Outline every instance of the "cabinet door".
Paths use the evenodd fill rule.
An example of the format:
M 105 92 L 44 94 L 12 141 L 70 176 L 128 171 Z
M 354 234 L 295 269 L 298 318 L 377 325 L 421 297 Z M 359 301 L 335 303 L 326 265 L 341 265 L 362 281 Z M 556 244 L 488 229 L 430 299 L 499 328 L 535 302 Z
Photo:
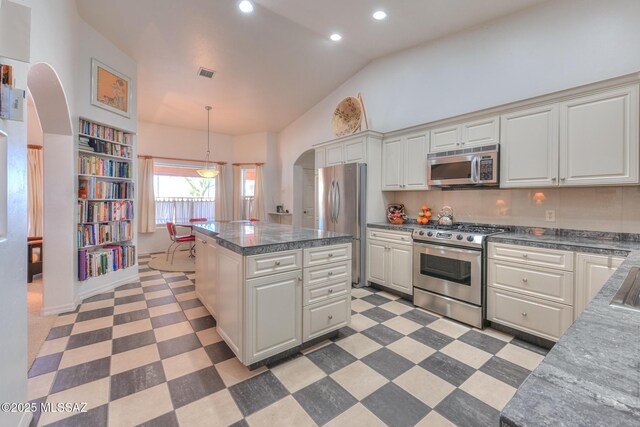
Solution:
M 575 305 L 575 317 L 577 318 L 582 311 L 590 302 L 600 290 L 605 283 L 622 263 L 624 259 L 617 257 L 604 255 L 584 254 L 578 253 L 576 259 L 577 265 Z
M 454 125 L 452 126 L 448 126 L 432 129 L 430 133 L 430 152 L 434 152 L 452 150 L 460 148 L 461 142 L 461 129 L 460 125 Z
M 428 189 L 427 182 L 427 176 L 426 171 L 427 165 L 426 161 L 428 145 L 428 133 L 421 133 L 407 136 L 404 140 L 404 190 L 424 190 Z
M 344 163 L 344 147 L 343 143 L 336 143 L 326 147 L 326 166 L 332 166 Z
M 366 163 L 366 149 L 365 138 L 359 138 L 355 140 L 344 142 L 344 163 Z
M 383 141 L 382 166 L 382 190 L 397 190 L 403 187 L 403 156 L 404 152 L 403 147 L 403 140 L 399 137 L 395 137 Z
M 299 270 L 250 280 L 246 281 L 246 291 L 247 299 L 246 303 L 247 337 L 246 341 L 248 359 L 246 363 L 253 363 L 287 350 L 302 343 L 302 271 Z
M 589 185 L 638 183 L 639 144 L 638 123 L 639 118 L 638 99 L 638 85 L 633 85 L 561 103 L 560 130 L 560 185 Z
M 326 148 L 322 147 L 324 148 L 317 148 L 315 151 L 315 168 L 317 169 L 322 168 L 326 166 Z
M 412 245 L 389 244 L 387 254 L 389 262 L 388 265 L 389 266 L 388 271 L 389 276 L 387 286 L 391 288 L 406 294 L 412 295 Z
M 240 360 L 244 362 L 243 346 L 242 344 L 244 308 L 243 299 L 244 280 L 243 257 L 229 250 L 216 245 L 218 264 L 218 280 L 216 284 L 217 297 L 224 302 L 217 307 L 217 331 L 223 337 L 225 341 Z
M 374 240 L 368 240 L 367 259 L 367 280 L 380 285 L 386 285 L 387 269 L 386 255 L 387 245 L 382 242 Z
M 501 139 L 500 154 L 501 158 L 500 187 L 532 187 L 557 186 L 558 172 L 559 104 L 554 104 L 505 114 L 501 118 Z
M 487 145 L 498 144 L 500 141 L 499 116 L 495 116 L 462 124 L 462 141 L 461 145 L 465 148 L 469 147 Z
M 203 297 L 206 302 L 203 302 L 212 315 L 217 319 L 217 291 L 216 287 L 218 282 L 218 273 L 217 268 L 218 264 L 217 249 L 215 245 L 211 243 L 205 243 L 206 259 L 206 278 L 204 281 Z

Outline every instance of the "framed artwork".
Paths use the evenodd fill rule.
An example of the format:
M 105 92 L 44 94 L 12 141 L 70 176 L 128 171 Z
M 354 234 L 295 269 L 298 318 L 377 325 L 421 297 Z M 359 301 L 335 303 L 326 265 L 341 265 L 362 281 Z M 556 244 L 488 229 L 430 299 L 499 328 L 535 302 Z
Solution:
M 131 85 L 131 79 L 97 60 L 92 57 L 91 88 L 91 104 L 128 118 L 130 117 L 130 110 L 132 96 Z

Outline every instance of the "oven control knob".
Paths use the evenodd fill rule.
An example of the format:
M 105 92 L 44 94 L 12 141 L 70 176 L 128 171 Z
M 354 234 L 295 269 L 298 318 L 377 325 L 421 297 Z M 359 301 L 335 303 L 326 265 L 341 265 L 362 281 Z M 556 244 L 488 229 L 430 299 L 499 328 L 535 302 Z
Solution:
M 473 242 L 474 240 L 474 236 L 470 235 L 467 237 L 467 239 L 469 242 Z
M 424 231 L 419 231 L 419 235 L 422 236 L 424 235 Z
M 433 236 L 433 232 L 429 231 L 427 234 L 428 238 L 429 237 Z
M 457 240 L 462 240 L 463 238 L 464 237 L 460 234 L 459 234 L 456 236 Z

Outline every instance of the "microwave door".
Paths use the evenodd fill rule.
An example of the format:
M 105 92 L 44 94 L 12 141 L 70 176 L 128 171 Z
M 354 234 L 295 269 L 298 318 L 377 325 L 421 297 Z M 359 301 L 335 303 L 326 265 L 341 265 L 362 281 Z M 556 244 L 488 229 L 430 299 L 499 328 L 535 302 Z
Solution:
M 428 164 L 429 185 L 440 186 L 457 185 L 474 184 L 473 175 L 473 163 L 476 156 L 472 155 L 457 156 L 429 159 Z

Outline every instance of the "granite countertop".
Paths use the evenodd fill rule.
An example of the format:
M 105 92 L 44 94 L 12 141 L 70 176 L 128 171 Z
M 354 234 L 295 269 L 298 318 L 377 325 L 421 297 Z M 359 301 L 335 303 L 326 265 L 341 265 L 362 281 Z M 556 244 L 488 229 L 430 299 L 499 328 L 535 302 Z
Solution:
M 270 223 L 243 221 L 212 221 L 214 222 L 198 223 L 193 225 L 195 231 L 214 238 L 219 245 L 245 256 L 303 248 L 344 243 L 350 243 L 352 238 L 350 234 L 295 227 L 288 225 Z

